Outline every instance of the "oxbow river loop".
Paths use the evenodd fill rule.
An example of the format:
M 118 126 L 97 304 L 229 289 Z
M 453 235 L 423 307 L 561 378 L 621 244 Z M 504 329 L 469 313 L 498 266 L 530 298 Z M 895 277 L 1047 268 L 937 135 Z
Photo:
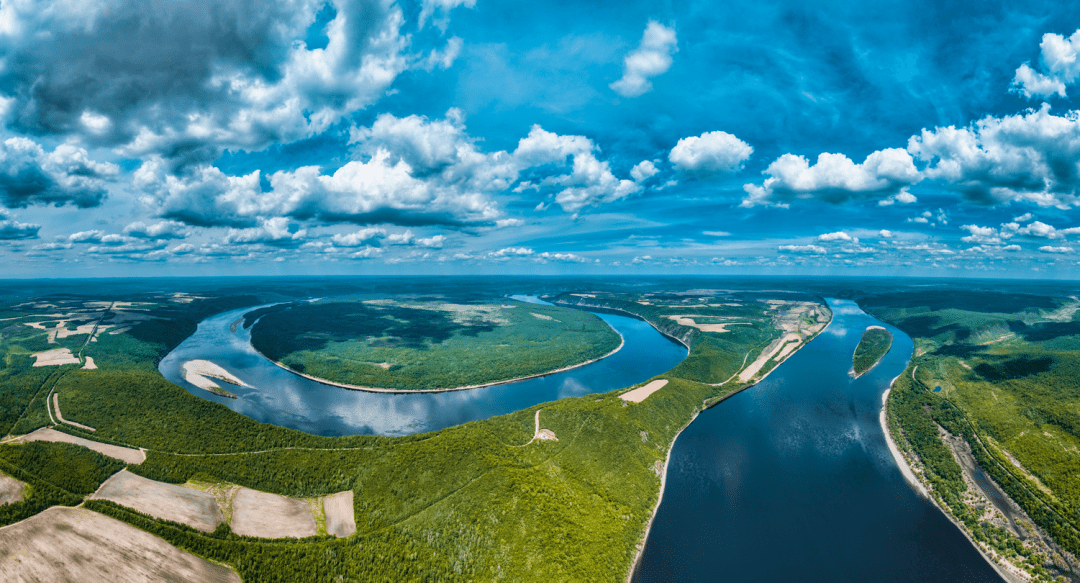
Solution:
M 693 581 L 908 582 L 986 582 L 1002 580 L 955 525 L 905 482 L 891 455 L 879 423 L 882 391 L 907 367 L 913 348 L 908 335 L 867 315 L 852 301 L 829 300 L 835 319 L 822 334 L 772 372 L 764 381 L 703 412 L 677 439 L 671 453 L 664 496 L 632 580 L 636 583 Z M 873 370 L 854 380 L 850 374 L 853 351 L 869 325 L 885 326 L 894 335 L 892 349 Z
M 203 320 L 195 332 L 162 360 L 158 368 L 166 379 L 185 388 L 194 395 L 217 402 L 258 421 L 321 435 L 351 435 L 356 434 L 399 435 L 427 432 L 525 409 L 536 404 L 574 396 L 610 391 L 641 382 L 671 369 L 687 356 L 686 349 L 663 336 L 644 321 L 620 315 L 596 314 L 623 335 L 625 343 L 621 350 L 606 358 L 581 367 L 529 380 L 467 390 L 438 393 L 406 394 L 373 393 L 333 387 L 300 377 L 277 366 L 255 351 L 250 342 L 250 330 L 238 325 L 233 333 L 229 325 L 257 307 L 226 312 Z M 252 387 L 248 388 L 227 384 L 221 385 L 238 397 L 233 399 L 218 396 L 196 387 L 184 380 L 182 367 L 185 362 L 197 359 L 208 360 L 224 368 Z M 538 301 L 524 295 L 514 299 Z

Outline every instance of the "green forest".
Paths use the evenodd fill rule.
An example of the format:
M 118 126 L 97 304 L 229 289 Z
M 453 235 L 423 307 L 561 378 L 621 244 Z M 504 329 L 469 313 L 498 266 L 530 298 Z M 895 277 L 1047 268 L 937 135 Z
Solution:
M 263 540 L 240 537 L 223 528 L 211 534 L 152 518 L 105 501 L 87 501 L 86 506 L 160 536 L 183 550 L 235 567 L 245 581 L 309 581 L 624 580 L 643 539 L 645 526 L 658 498 L 662 463 L 676 435 L 701 410 L 746 387 L 736 382 L 717 388 L 669 372 L 667 386 L 641 403 L 628 403 L 618 397 L 622 390 L 546 403 L 507 415 L 424 434 L 401 437 L 321 437 L 257 422 L 165 381 L 155 366 L 205 314 L 268 299 L 248 296 L 151 307 L 154 318 L 137 324 L 138 333 L 104 336 L 84 349 L 100 368 L 83 371 L 73 364 L 47 373 L 29 368 L 26 383 L 6 383 L 2 389 L 24 412 L 7 423 L 29 429 L 50 423 L 43 405 L 33 408 L 51 389 L 63 395 L 65 417 L 97 429 L 92 434 L 64 424 L 55 428 L 93 440 L 148 449 L 146 461 L 127 470 L 150 478 L 178 484 L 188 480 L 225 481 L 268 492 L 311 497 L 352 489 L 358 531 L 346 539 Z M 14 522 L 55 504 L 77 504 L 122 464 L 77 447 L 58 443 L 0 446 L 0 470 L 32 485 L 26 501 L 0 508 L 0 524 Z M 704 351 L 740 356 L 759 353 L 778 333 L 762 325 L 758 330 L 691 342 L 691 358 Z M 506 310 L 531 323 L 551 322 L 530 314 L 547 314 L 564 326 L 603 322 L 591 315 L 574 321 L 575 310 L 532 305 Z M 530 444 L 537 409 L 542 423 L 560 439 Z M 49 467 L 72 467 L 71 477 L 62 477 Z M 19 355 L 8 354 L 8 370 L 19 366 Z M 728 373 L 728 366 L 709 374 Z
M 266 308 L 252 328 L 252 345 L 267 357 L 295 371 L 321 379 L 355 386 L 407 390 L 431 390 L 485 384 L 545 373 L 602 357 L 621 346 L 621 337 L 596 315 L 584 311 L 505 300 L 495 304 L 452 304 L 444 302 L 378 301 L 327 301 Z
M 889 352 L 892 344 L 892 334 L 881 327 L 870 327 L 863 333 L 862 337 L 853 354 L 853 367 L 856 377 L 860 376 L 878 364 L 883 357 Z
M 977 513 L 961 500 L 965 487 L 957 463 L 938 435 L 937 425 L 967 441 L 981 466 L 1063 549 L 1080 555 L 1080 483 L 1075 474 L 1080 464 L 1080 364 L 1080 320 L 1076 319 L 1078 302 L 1065 297 L 1057 300 L 1035 296 L 987 296 L 983 306 L 978 294 L 950 303 L 937 294 L 895 294 L 861 299 L 864 309 L 910 334 L 916 342 L 916 354 L 909 368 L 896 382 L 889 399 L 890 424 L 899 443 L 908 443 L 926 468 L 935 493 L 979 541 L 992 539 L 1006 556 L 1031 554 L 1012 536 L 978 520 Z M 1032 572 L 1040 572 L 1041 556 L 1030 560 Z

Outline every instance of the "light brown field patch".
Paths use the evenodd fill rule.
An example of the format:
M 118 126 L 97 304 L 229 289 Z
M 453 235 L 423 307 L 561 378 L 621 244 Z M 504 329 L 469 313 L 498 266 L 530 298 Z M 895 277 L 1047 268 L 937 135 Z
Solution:
M 79 364 L 80 362 L 71 352 L 69 348 L 59 348 L 51 350 L 32 354 L 35 359 L 33 367 L 73 364 Z
M 186 524 L 194 528 L 211 533 L 224 519 L 213 494 L 193 489 L 151 480 L 131 473 L 124 469 L 112 476 L 93 494 L 92 498 L 109 500 L 121 505 L 158 518 Z
M 327 496 L 323 499 L 323 508 L 325 513 L 327 534 L 339 537 L 347 537 L 356 532 L 355 518 L 352 491 L 346 491 Z
M 623 400 L 630 402 L 639 403 L 643 401 L 649 396 L 662 388 L 668 383 L 668 379 L 657 379 L 643 386 L 625 393 L 620 396 Z
M 233 514 L 230 527 L 236 534 L 266 538 L 285 538 L 290 537 L 301 538 L 316 535 L 318 531 L 316 522 L 307 501 L 254 490 L 242 487 L 236 494 L 233 500 Z
M 50 428 L 40 428 L 29 434 L 21 436 L 17 440 L 22 442 L 39 441 L 71 443 L 89 448 L 102 454 L 122 461 L 129 464 L 141 464 L 145 459 L 145 453 L 141 450 L 112 445 L 93 441 L 63 433 Z
M 56 337 L 62 339 L 70 336 L 74 336 L 84 334 L 89 334 L 93 333 L 96 325 L 95 323 L 90 323 L 78 326 L 73 329 L 68 329 L 65 327 L 58 327 Z
M 112 582 L 147 583 L 165 581 L 187 581 L 240 583 L 241 579 L 236 573 L 173 547 L 163 540 L 120 521 L 82 508 L 53 507 L 31 518 L 0 529 L 0 580 L 7 582 Z
M 729 331 L 727 327 L 735 325 L 751 325 L 751 322 L 730 322 L 711 324 L 701 324 L 696 322 L 693 318 L 713 318 L 716 316 L 697 315 L 691 314 L 689 315 L 668 315 L 667 318 L 674 320 L 677 324 L 696 328 L 704 332 L 725 333 Z
M 85 370 L 94 370 L 98 368 L 94 362 L 93 358 L 89 356 L 84 357 L 86 361 L 82 369 Z
M 0 506 L 16 502 L 23 500 L 25 483 L 5 475 L 0 474 Z

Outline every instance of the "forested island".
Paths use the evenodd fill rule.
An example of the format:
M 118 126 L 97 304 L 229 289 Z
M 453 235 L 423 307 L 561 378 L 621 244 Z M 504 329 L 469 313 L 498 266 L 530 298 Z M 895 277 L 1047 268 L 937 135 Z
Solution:
M 353 388 L 425 391 L 476 387 L 539 375 L 587 363 L 610 354 L 621 346 L 621 336 L 594 314 L 579 310 L 507 300 L 494 303 L 378 299 L 374 300 L 305 302 L 262 309 L 251 335 L 253 346 L 268 358 L 299 374 Z
M 879 363 L 882 358 L 889 352 L 892 344 L 892 334 L 881 326 L 871 326 L 865 330 L 862 337 L 853 354 L 853 370 L 856 378 L 867 372 Z

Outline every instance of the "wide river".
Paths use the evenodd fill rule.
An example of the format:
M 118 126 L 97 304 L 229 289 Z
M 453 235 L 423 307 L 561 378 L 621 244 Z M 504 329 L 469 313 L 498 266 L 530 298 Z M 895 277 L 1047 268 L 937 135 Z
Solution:
M 883 391 L 907 366 L 913 343 L 906 334 L 865 314 L 851 301 L 829 300 L 835 318 L 826 330 L 757 385 L 702 413 L 679 437 L 672 451 L 664 496 L 633 579 L 634 583 L 685 581 L 776 581 L 975 582 L 1002 581 L 956 527 L 906 483 L 889 452 L 878 419 Z M 286 372 L 253 350 L 248 329 L 230 332 L 229 325 L 254 307 L 211 316 L 158 366 L 166 378 L 200 397 L 215 401 L 256 420 L 324 435 L 368 434 L 397 435 L 430 431 L 519 410 L 543 402 L 626 387 L 671 369 L 686 356 L 686 349 L 671 342 L 643 321 L 618 315 L 597 314 L 622 334 L 626 345 L 613 356 L 576 369 L 526 381 L 464 391 L 408 395 L 361 392 L 323 385 Z M 239 398 L 222 398 L 188 384 L 182 377 L 183 362 L 201 358 L 221 365 L 254 388 L 223 385 Z M 884 325 L 895 336 L 891 351 L 876 368 L 856 380 L 850 377 L 851 357 L 864 329 L 871 325 Z
M 759 384 L 703 412 L 678 438 L 671 453 L 665 492 L 633 581 L 637 583 L 693 581 L 906 582 L 977 582 L 1002 580 L 954 525 L 906 483 L 889 452 L 879 421 L 882 392 L 906 367 L 912 353 L 912 341 L 906 334 L 865 314 L 854 302 L 829 300 L 835 318 L 825 332 L 785 362 Z M 856 380 L 849 376 L 852 353 L 869 325 L 884 325 L 894 336 L 893 348 L 877 367 Z
M 426 432 L 513 412 L 544 402 L 593 393 L 606 392 L 639 383 L 673 368 L 687 356 L 687 349 L 663 336 L 643 320 L 618 315 L 596 314 L 623 335 L 626 344 L 617 353 L 594 363 L 552 375 L 511 383 L 468 390 L 437 393 L 403 394 L 373 393 L 330 386 L 306 379 L 280 368 L 255 351 L 250 342 L 250 330 L 237 325 L 235 332 L 230 332 L 230 324 L 256 308 L 252 307 L 222 313 L 202 321 L 195 332 L 162 360 L 158 367 L 165 378 L 199 397 L 217 402 L 258 421 L 321 435 L 352 435 L 356 434 L 399 435 Z M 183 378 L 183 363 L 197 359 L 207 360 L 222 366 L 253 388 L 218 383 L 239 398 L 233 399 L 218 396 L 188 383 Z M 526 296 L 514 296 L 518 299 L 544 303 Z

